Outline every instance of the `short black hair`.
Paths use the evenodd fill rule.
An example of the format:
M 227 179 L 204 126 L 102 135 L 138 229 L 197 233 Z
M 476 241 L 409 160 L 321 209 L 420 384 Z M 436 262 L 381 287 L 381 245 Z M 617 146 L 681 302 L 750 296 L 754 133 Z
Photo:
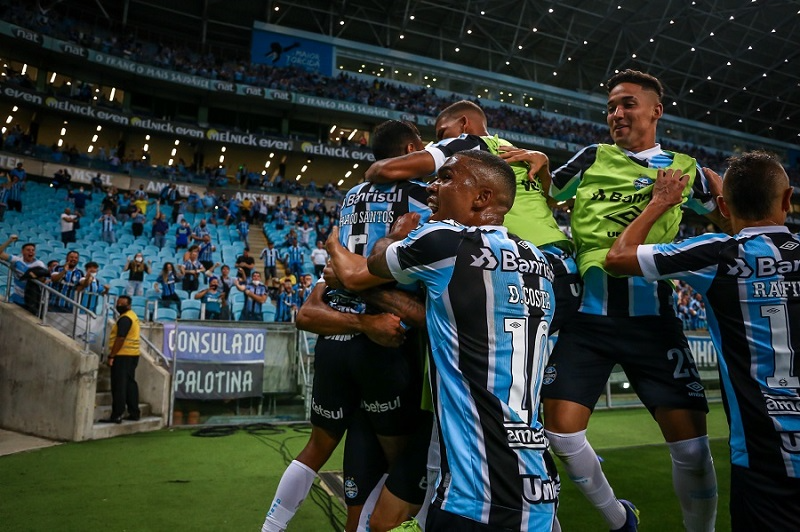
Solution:
M 486 121 L 485 113 L 479 105 L 469 100 L 461 100 L 450 105 L 440 112 L 435 121 L 438 122 L 444 117 L 472 112 L 477 114 L 483 117 L 484 121 Z
M 637 70 L 627 69 L 616 74 L 607 80 L 606 85 L 607 91 L 610 93 L 613 88 L 622 83 L 632 83 L 640 86 L 648 90 L 656 92 L 659 102 L 662 100 L 664 93 L 663 84 L 654 76 Z
M 759 150 L 745 153 L 739 156 L 732 157 L 728 160 L 729 166 L 725 174 L 723 184 L 723 196 L 728 206 L 735 215 L 746 220 L 762 220 L 768 218 L 777 195 L 782 193 L 789 185 L 788 178 L 784 169 L 776 155 L 765 151 Z
M 117 301 L 117 303 L 124 299 L 127 300 L 127 305 L 131 305 L 132 303 L 132 298 L 129 296 L 125 294 L 118 296 Z
M 514 171 L 508 163 L 499 157 L 486 151 L 474 150 L 465 150 L 456 153 L 461 158 L 465 158 L 470 159 L 480 165 L 480 171 L 475 173 L 478 177 L 492 182 L 498 185 L 499 190 L 507 196 L 507 203 L 504 205 L 510 209 L 514 202 L 516 190 L 516 177 Z
M 407 121 L 389 120 L 378 125 L 375 129 L 372 135 L 372 148 L 373 154 L 376 160 L 380 160 L 405 155 L 405 148 L 410 143 L 421 142 L 421 137 L 417 127 L 412 123 Z
M 94 268 L 99 268 L 99 264 L 97 262 L 91 261 L 89 262 L 87 262 L 84 266 L 85 269 Z
M 36 248 L 36 244 L 32 242 L 28 242 L 24 244 L 23 244 L 20 249 L 24 250 L 26 247 L 31 246 L 35 248 Z

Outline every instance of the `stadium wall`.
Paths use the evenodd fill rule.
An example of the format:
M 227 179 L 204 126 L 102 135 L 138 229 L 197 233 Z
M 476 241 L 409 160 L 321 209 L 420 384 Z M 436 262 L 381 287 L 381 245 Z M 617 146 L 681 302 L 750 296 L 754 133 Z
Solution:
M 53 439 L 79 441 L 91 439 L 99 358 L 94 353 L 82 353 L 78 345 L 54 329 L 42 326 L 34 316 L 12 304 L 0 303 L 0 422 L 0 426 L 8 429 Z
M 0 303 L 0 398 L 0 427 L 51 439 L 67 441 L 81 441 L 93 439 L 93 427 L 99 360 L 96 354 L 82 352 L 79 346 L 54 328 L 44 326 L 32 315 L 12 304 Z M 136 371 L 141 401 L 150 404 L 154 415 L 159 415 L 165 423 L 169 405 L 169 373 L 157 366 L 150 357 L 143 355 Z

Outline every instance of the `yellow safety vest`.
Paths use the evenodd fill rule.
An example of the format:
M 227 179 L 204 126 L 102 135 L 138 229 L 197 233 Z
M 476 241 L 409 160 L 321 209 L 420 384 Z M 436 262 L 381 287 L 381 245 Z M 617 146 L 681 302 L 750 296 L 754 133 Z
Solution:
M 126 316 L 131 319 L 132 324 L 130 329 L 119 352 L 115 356 L 140 356 L 140 326 L 138 316 L 131 310 L 120 315 L 120 318 Z M 109 339 L 109 349 L 113 348 L 117 334 L 118 322 L 113 325 Z

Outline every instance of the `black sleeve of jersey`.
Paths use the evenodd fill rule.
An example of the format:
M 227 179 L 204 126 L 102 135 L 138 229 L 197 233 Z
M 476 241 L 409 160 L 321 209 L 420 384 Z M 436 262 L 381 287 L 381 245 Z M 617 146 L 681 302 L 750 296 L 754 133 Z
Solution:
M 597 145 L 591 145 L 584 148 L 575 155 L 564 165 L 552 172 L 552 181 L 553 185 L 560 189 L 565 188 L 572 179 L 577 176 L 580 177 L 586 169 L 590 167 L 596 160 Z
M 403 182 L 403 187 L 409 198 L 414 200 L 426 206 L 429 195 L 427 186 L 422 183 L 412 181 Z
M 453 230 L 446 228 L 439 228 L 422 234 L 410 242 L 399 247 L 397 255 L 399 264 L 403 270 L 422 266 L 426 269 L 435 269 L 436 264 L 456 256 L 459 247 L 462 240 L 463 231 Z
M 117 325 L 117 337 L 126 337 L 130 331 L 132 325 L 132 321 L 128 316 L 123 316 L 118 320 Z
M 707 179 L 700 163 L 698 161 L 697 166 L 697 174 L 693 183 L 692 190 L 692 197 L 696 200 L 704 204 L 714 199 L 712 193 L 710 192 Z
M 691 245 L 689 240 L 682 243 L 663 245 L 670 248 L 667 252 L 654 254 L 653 258 L 657 271 L 662 275 L 676 274 L 684 272 L 701 272 L 709 268 L 716 270 L 720 262 L 720 255 L 727 249 L 731 249 L 731 242 L 728 238 L 719 240 L 711 240 Z M 739 254 L 735 252 L 737 247 L 734 241 L 733 254 L 730 258 L 730 263 L 735 265 L 734 258 Z M 679 252 L 673 252 L 676 248 Z
M 460 151 L 478 149 L 487 151 L 488 147 L 481 137 L 476 135 L 466 135 L 451 139 L 445 139 L 434 145 L 432 147 L 437 149 L 443 153 L 445 157 L 449 157 Z

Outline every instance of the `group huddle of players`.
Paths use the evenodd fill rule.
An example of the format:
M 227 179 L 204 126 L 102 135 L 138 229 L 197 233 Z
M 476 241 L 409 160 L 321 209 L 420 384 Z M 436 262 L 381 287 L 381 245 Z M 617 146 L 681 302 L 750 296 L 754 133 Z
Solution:
M 768 254 L 777 265 L 800 263 L 800 241 L 783 227 L 791 193 L 782 166 L 765 153 L 747 154 L 730 165 L 725 181 L 687 155 L 664 151 L 656 141 L 656 125 L 663 112 L 661 83 L 649 74 L 627 70 L 608 80 L 608 123 L 614 144 L 589 145 L 552 173 L 545 153 L 518 149 L 488 132 L 484 112 L 471 101 L 458 102 L 443 110 L 435 122 L 437 142 L 425 147 L 414 125 L 392 120 L 379 125 L 373 133 L 374 164 L 366 171 L 366 180 L 345 194 L 339 228 L 327 243 L 331 259 L 324 276 L 298 315 L 297 327 L 317 334 L 309 443 L 285 471 L 261 530 L 285 530 L 322 467 L 345 435 L 344 486 L 348 509 L 347 530 L 560 531 L 557 517 L 559 480 L 550 452 L 559 458 L 562 469 L 614 530 L 638 530 L 640 512 L 631 502 L 616 497 L 585 434 L 589 418 L 614 366 L 619 363 L 664 435 L 673 464 L 673 483 L 687 531 L 714 530 L 717 507 L 717 483 L 706 430 L 707 404 L 703 386 L 675 310 L 670 279 L 683 278 L 710 300 L 709 328 L 719 353 L 725 405 L 731 427 L 731 510 L 734 529 L 800 530 L 800 387 L 793 339 L 800 338 L 800 295 L 766 288 L 800 274 L 789 267 L 755 271 Z M 674 245 L 683 206 L 705 216 L 723 231 Z M 572 241 L 559 229 L 550 210 L 555 201 L 572 201 Z M 559 331 L 555 349 L 549 353 L 548 336 Z

